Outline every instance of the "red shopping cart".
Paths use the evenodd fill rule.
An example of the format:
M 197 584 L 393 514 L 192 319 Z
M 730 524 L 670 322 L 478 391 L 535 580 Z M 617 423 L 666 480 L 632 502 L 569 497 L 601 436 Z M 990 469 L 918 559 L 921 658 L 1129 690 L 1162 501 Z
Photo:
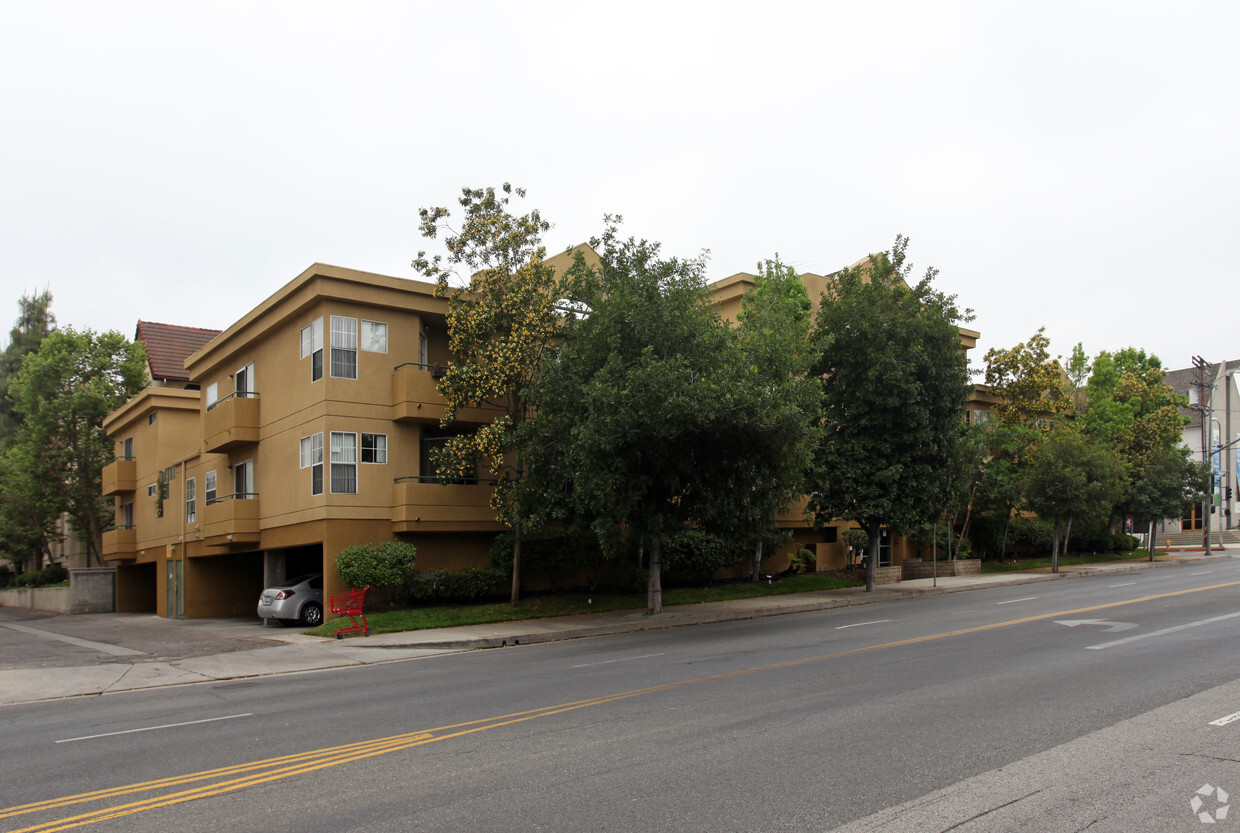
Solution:
M 369 585 L 359 589 L 354 589 L 344 593 L 330 595 L 330 609 L 333 614 L 349 616 L 351 626 L 339 629 L 334 632 L 337 639 L 342 639 L 344 633 L 361 632 L 364 636 L 369 637 L 369 625 L 363 613 L 363 603 L 365 593 Z

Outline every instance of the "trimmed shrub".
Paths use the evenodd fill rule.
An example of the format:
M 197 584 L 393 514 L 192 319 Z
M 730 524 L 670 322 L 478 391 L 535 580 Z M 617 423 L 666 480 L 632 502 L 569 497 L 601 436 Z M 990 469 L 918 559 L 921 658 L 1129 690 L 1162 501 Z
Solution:
M 686 529 L 669 536 L 664 541 L 661 552 L 661 560 L 670 582 L 687 581 L 709 586 L 720 570 L 740 564 L 748 555 L 746 548 L 734 541 L 719 535 L 696 529 Z
M 374 588 L 402 586 L 408 573 L 413 569 L 416 558 L 416 548 L 407 542 L 391 541 L 378 544 L 361 544 L 348 547 L 337 555 L 337 573 L 349 588 L 358 589 L 368 585 Z
M 13 582 L 14 576 L 12 568 L 5 564 L 0 566 L 0 588 L 7 587 Z
M 60 564 L 52 564 L 42 569 L 42 583 L 45 585 L 58 584 L 69 580 L 69 572 L 67 568 Z
M 409 574 L 405 582 L 405 588 L 412 602 L 472 602 L 503 597 L 510 586 L 510 575 L 500 568 L 471 566 L 458 571 L 444 569 L 427 571 L 416 571 Z
M 1110 545 L 1110 550 L 1116 552 L 1121 552 L 1134 550 L 1138 548 L 1139 542 L 1137 538 L 1129 534 L 1121 533 L 1116 533 L 1111 536 Z

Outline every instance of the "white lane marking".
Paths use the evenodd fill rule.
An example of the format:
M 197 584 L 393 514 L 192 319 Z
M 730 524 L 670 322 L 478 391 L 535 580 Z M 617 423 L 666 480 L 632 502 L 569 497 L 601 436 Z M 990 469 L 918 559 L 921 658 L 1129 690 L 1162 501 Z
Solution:
M 1106 632 L 1113 632 L 1122 631 L 1138 627 L 1135 623 L 1114 622 L 1104 619 L 1091 619 L 1087 620 L 1053 620 L 1057 623 L 1072 628 L 1082 625 L 1091 625 L 1104 627 Z
M 106 643 L 97 642 L 21 625 L 9 623 L 1 623 L 3 627 L 38 636 L 63 642 L 114 656 L 146 656 L 144 652 Z
M 571 666 L 571 668 L 581 668 L 613 663 L 624 662 L 661 656 L 666 654 L 663 652 L 652 654 L 626 658 L 609 660 L 576 665 Z
M 193 725 L 254 716 L 252 713 L 241 714 L 155 726 L 72 738 L 56 740 L 55 743 L 65 743 L 150 731 Z
M 859 623 L 857 623 L 841 626 L 837 626 L 835 629 L 839 630 L 868 625 L 891 622 L 890 618 L 883 620 L 876 620 Z
M 996 603 L 997 605 L 1001 605 L 1031 600 L 1035 600 L 1040 597 L 1026 597 L 1022 598 L 1004 601 Z
M 1110 588 L 1116 588 L 1134 585 L 1137 583 L 1135 582 L 1127 582 L 1123 583 L 1117 584 L 1107 586 Z
M 1217 622 L 1240 617 L 1240 611 L 1219 616 L 1187 623 L 1144 634 L 1137 635 L 1093 646 L 1087 646 L 1087 650 L 1099 650 L 1117 646 L 1145 639 L 1164 635 Z
M 1240 712 L 1236 712 L 1209 722 L 1209 725 L 1218 726 L 1220 727 L 1225 726 L 1240 719 Z
M 1214 571 L 1211 570 L 1201 571 L 1193 572 L 1188 575 L 1192 576 L 1196 576 L 1208 574 Z

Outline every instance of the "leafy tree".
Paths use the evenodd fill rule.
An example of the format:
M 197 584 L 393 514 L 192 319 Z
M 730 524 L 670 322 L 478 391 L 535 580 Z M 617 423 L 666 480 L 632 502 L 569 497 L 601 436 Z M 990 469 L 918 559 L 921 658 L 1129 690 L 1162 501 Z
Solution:
M 459 201 L 465 218 L 460 231 L 449 230 L 444 241 L 449 254 L 446 263 L 440 254 L 430 259 L 420 250 L 413 267 L 438 287 L 438 292 L 450 300 L 447 320 L 450 349 L 455 357 L 437 387 L 448 403 L 442 422 L 445 428 L 455 421 L 457 409 L 487 405 L 503 411 L 494 420 L 448 440 L 436 460 L 437 472 L 442 479 L 474 476 L 479 461 L 485 461 L 497 482 L 490 501 L 498 519 L 514 528 L 512 602 L 519 601 L 521 574 L 521 520 L 513 505 L 513 484 L 523 476 L 523 456 L 515 441 L 520 424 L 534 416 L 529 391 L 542 354 L 556 333 L 557 319 L 554 305 L 559 297 L 554 269 L 543 261 L 546 254 L 540 235 L 551 227 L 536 209 L 518 216 L 508 209 L 512 193 L 524 198 L 525 191 L 505 183 L 501 189 L 463 189 Z M 446 206 L 420 210 L 422 236 L 434 240 L 446 227 L 450 212 Z M 472 273 L 466 286 L 452 286 L 455 267 L 466 266 Z
M 701 518 L 720 530 L 729 529 L 750 541 L 754 554 L 750 572 L 753 581 L 759 580 L 765 540 L 776 523 L 777 515 L 803 494 L 819 420 L 819 384 L 808 373 L 815 354 L 809 337 L 813 306 L 804 285 L 795 270 L 776 259 L 759 264 L 753 288 L 743 298 L 737 333 L 740 349 L 734 388 L 739 400 L 733 407 L 734 435 L 723 460 L 731 482 L 725 484 L 733 498 L 716 506 L 722 511 L 712 518 Z
M 1204 499 L 1209 489 L 1210 469 L 1207 463 L 1191 460 L 1189 448 L 1174 447 L 1165 449 L 1146 461 L 1137 475 L 1131 475 L 1126 491 L 1124 506 L 1136 529 L 1144 528 L 1148 530 L 1149 559 L 1153 561 L 1155 548 L 1153 525 L 1164 518 L 1179 517 L 1192 505 Z
M 1057 360 L 1049 355 L 1049 340 L 1041 327 L 1027 342 L 1008 349 L 993 348 L 983 357 L 986 363 L 985 380 L 998 398 L 994 413 L 1008 425 L 1045 429 L 1056 415 L 1068 413 L 1073 409 L 1073 402 L 1064 385 L 1065 376 Z
M 1124 465 L 1111 447 L 1090 440 L 1075 428 L 1064 428 L 1054 431 L 1042 442 L 1034 458 L 1026 480 L 1027 499 L 1030 506 L 1040 517 L 1053 523 L 1052 558 L 1052 572 L 1057 572 L 1062 531 L 1065 553 L 1073 519 L 1106 519 L 1123 483 Z
M 718 512 L 717 501 L 726 499 L 724 483 L 738 483 L 735 471 L 721 476 L 736 415 L 751 401 L 736 390 L 737 339 L 706 300 L 703 259 L 661 258 L 659 244 L 633 238 L 620 240 L 616 220 L 608 217 L 605 233 L 590 243 L 601 257 L 598 266 L 591 266 L 579 255 L 568 273 L 569 298 L 584 314 L 566 319 L 562 341 L 544 367 L 538 386 L 539 419 L 525 425 L 531 477 L 523 485 L 522 505 L 528 513 L 554 517 L 572 513 L 589 520 L 604 542 L 622 528 L 648 552 L 647 613 L 662 612 L 661 542 L 702 516 Z
M 17 496 L 46 511 L 67 514 L 75 534 L 86 547 L 88 561 L 99 562 L 102 532 L 112 521 L 114 509 L 112 499 L 101 496 L 101 470 L 114 457 L 114 447 L 101 426 L 105 417 L 145 386 L 145 349 L 112 330 L 101 334 L 69 328 L 52 332 L 43 340 L 37 353 L 27 356 L 10 391 L 23 422 L 14 439 L 26 472 L 21 481 L 31 490 Z
M 19 316 L 10 332 L 9 343 L 0 355 L 0 443 L 11 437 L 17 430 L 20 424 L 20 417 L 10 396 L 9 392 L 26 356 L 38 350 L 42 341 L 55 327 L 55 319 L 50 310 L 52 297 L 48 289 L 34 295 L 24 295 L 19 301 Z
M 14 562 L 20 571 L 37 567 L 50 551 L 50 545 L 56 535 L 56 523 L 59 517 L 56 498 L 57 486 L 55 481 L 43 478 L 45 471 L 37 449 L 32 448 L 30 444 L 14 442 L 0 452 L 0 553 Z
M 891 251 L 874 256 L 865 264 L 838 272 L 832 289 L 823 296 L 813 336 L 822 353 L 813 370 L 821 380 L 824 428 L 817 451 L 810 505 L 818 524 L 837 518 L 855 522 L 869 535 L 866 586 L 874 591 L 881 529 L 886 526 L 895 534 L 940 516 L 946 501 L 944 472 L 952 462 L 968 394 L 967 360 L 959 340 L 958 323 L 970 316 L 956 307 L 955 299 L 932 287 L 937 271 L 931 268 L 913 287 L 906 283 L 912 267 L 905 262 L 908 238 L 898 236 Z

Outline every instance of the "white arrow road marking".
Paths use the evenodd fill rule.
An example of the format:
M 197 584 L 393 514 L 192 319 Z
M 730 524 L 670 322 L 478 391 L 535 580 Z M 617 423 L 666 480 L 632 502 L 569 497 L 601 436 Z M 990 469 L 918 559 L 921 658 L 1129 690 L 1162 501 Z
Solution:
M 1210 721 L 1208 725 L 1216 726 L 1220 727 L 1225 726 L 1240 719 L 1240 712 L 1236 712 L 1218 719 Z
M 1076 627 L 1080 625 L 1088 625 L 1105 626 L 1105 632 L 1115 632 L 1127 630 L 1138 626 L 1132 623 L 1113 622 L 1103 619 L 1090 619 L 1088 620 L 1054 620 L 1055 623 L 1070 627 Z
M 1107 643 L 1086 647 L 1090 650 L 1099 650 L 1117 646 L 1144 639 L 1159 636 L 1234 618 L 1240 617 L 1240 612 L 1232 613 L 1188 623 L 1148 633 L 1129 637 Z

